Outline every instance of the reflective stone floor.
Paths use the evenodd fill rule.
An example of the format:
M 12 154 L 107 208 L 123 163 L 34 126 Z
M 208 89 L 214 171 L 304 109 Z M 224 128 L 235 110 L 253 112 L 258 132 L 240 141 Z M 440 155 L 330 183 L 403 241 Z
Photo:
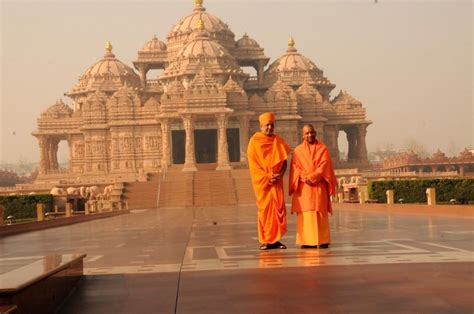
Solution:
M 474 277 L 474 219 L 411 215 L 337 210 L 330 219 L 332 242 L 330 250 L 302 249 L 295 244 L 295 216 L 288 215 L 289 232 L 282 241 L 288 246 L 287 250 L 259 251 L 256 228 L 256 209 L 252 206 L 215 208 L 182 208 L 151 210 L 134 210 L 131 214 L 13 236 L 0 239 L 0 274 L 19 267 L 47 254 L 86 253 L 84 278 L 76 291 L 65 303 L 62 309 L 63 313 L 379 313 L 473 313 Z

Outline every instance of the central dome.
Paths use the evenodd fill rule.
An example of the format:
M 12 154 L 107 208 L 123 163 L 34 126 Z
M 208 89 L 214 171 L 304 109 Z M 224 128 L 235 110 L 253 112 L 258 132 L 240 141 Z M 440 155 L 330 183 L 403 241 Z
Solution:
M 219 57 L 231 57 L 228 51 L 216 41 L 210 39 L 209 35 L 206 31 L 202 30 L 196 30 L 194 34 L 194 39 L 188 43 L 177 53 L 176 57 L 177 59 L 186 58 L 193 58 L 201 56 L 206 57 L 214 58 Z M 197 22 L 201 23 L 202 26 L 202 22 Z
M 211 38 L 209 33 L 205 30 L 203 21 L 199 20 L 197 25 L 190 37 L 190 40 L 176 53 L 175 57 L 170 63 L 160 78 L 165 85 L 178 76 L 186 82 L 182 83 L 186 86 L 193 79 L 191 78 L 201 71 L 203 67 L 222 85 L 227 81 L 230 75 L 234 75 L 238 81 L 243 81 L 248 77 L 240 68 L 235 58 L 218 41 Z
M 172 28 L 168 34 L 167 38 L 168 42 L 168 50 L 170 59 L 174 58 L 177 51 L 182 48 L 192 34 L 195 26 L 199 21 L 203 22 L 205 30 L 209 33 L 210 38 L 217 40 L 223 46 L 228 50 L 232 51 L 235 47 L 234 33 L 229 29 L 228 25 L 215 16 L 206 12 L 206 10 L 203 6 L 203 0 L 195 0 L 195 6 L 191 14 L 183 18 L 174 26 Z

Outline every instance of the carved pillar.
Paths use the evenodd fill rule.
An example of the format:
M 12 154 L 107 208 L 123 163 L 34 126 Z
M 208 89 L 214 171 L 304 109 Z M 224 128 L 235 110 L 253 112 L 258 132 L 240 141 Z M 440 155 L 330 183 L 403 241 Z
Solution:
M 216 118 L 218 127 L 218 148 L 217 165 L 216 170 L 231 170 L 231 167 L 229 161 L 228 149 L 227 134 L 227 127 L 228 117 L 225 113 L 215 114 Z
M 368 160 L 366 143 L 367 125 L 368 124 L 362 124 L 358 125 L 358 141 L 357 139 L 358 146 L 358 157 L 361 162 L 367 162 Z
M 183 114 L 182 117 L 186 135 L 185 152 L 185 161 L 183 171 L 197 171 L 195 160 L 194 137 L 194 131 L 193 116 L 190 114 Z
M 171 157 L 169 140 L 170 126 L 169 119 L 161 119 L 162 142 L 162 168 L 167 168 L 170 164 Z
M 59 168 L 58 164 L 57 157 L 58 148 L 59 140 L 55 138 L 51 138 L 49 142 L 50 145 L 48 150 L 49 160 L 50 165 L 49 166 L 50 170 L 52 170 L 57 171 Z
M 74 171 L 73 170 L 73 146 L 72 141 L 69 137 L 68 142 L 68 148 L 69 152 L 68 161 L 68 167 L 70 172 Z
M 338 131 L 339 133 L 338 127 L 334 125 L 329 125 L 331 126 L 325 126 L 324 129 L 324 135 L 325 143 L 327 146 L 332 159 L 334 162 L 338 162 L 339 160 L 338 137 Z
M 146 65 L 140 64 L 136 67 L 138 67 L 140 79 L 142 87 L 145 88 L 146 86 L 146 76 L 147 72 Z
M 240 128 L 239 132 L 240 142 L 240 162 L 247 163 L 247 149 L 249 140 L 250 122 L 250 116 L 240 116 L 239 119 Z
M 258 82 L 259 84 L 263 84 L 264 78 L 264 67 L 265 65 L 263 61 L 259 61 L 261 62 L 257 62 L 257 67 L 256 67 Z
M 39 174 L 43 175 L 48 173 L 49 163 L 48 144 L 48 140 L 45 136 L 40 136 L 39 138 L 38 136 L 40 152 L 39 170 Z
M 346 133 L 348 144 L 348 161 L 354 161 L 357 157 L 357 139 L 353 129 L 352 128 L 348 128 L 346 129 Z

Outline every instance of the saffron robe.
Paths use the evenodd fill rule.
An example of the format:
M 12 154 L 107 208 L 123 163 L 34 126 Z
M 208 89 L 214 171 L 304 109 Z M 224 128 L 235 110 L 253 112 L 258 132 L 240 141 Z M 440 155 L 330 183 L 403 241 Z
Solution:
M 280 240 L 287 230 L 286 211 L 282 179 L 270 185 L 269 184 L 272 174 L 280 172 L 288 156 L 290 150 L 289 146 L 279 135 L 267 136 L 260 132 L 256 132 L 251 138 L 248 145 L 247 155 L 248 159 L 253 188 L 255 193 L 258 210 L 258 230 L 259 242 L 265 244 L 271 244 Z
M 328 215 L 332 210 L 330 195 L 335 195 L 337 183 L 330 156 L 326 146 L 318 141 L 311 145 L 305 141 L 295 148 L 290 168 L 289 185 L 289 192 L 292 197 L 292 207 L 291 212 L 298 214 L 297 227 L 296 243 L 304 245 L 317 245 L 330 243 L 330 237 Z M 303 178 L 309 179 L 310 184 L 305 183 Z

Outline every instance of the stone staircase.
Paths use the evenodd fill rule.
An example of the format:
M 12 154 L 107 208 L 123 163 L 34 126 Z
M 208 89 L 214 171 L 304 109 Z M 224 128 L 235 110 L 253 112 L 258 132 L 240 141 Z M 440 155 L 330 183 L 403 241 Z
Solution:
M 194 173 L 193 188 L 193 206 L 208 206 L 231 205 L 236 205 L 237 201 L 234 183 L 231 175 L 231 171 L 221 171 L 210 170 L 206 171 L 198 171 Z
M 194 178 L 193 172 L 182 172 L 182 166 L 174 165 L 169 167 L 163 177 L 163 181 L 161 183 L 158 204 L 159 207 L 184 207 L 193 206 L 193 187 L 192 183 Z
M 149 174 L 149 180 L 145 182 L 133 182 L 125 183 L 123 200 L 128 202 L 130 209 L 149 208 L 167 208 L 188 207 L 197 206 L 202 207 L 217 206 L 240 205 L 255 205 L 255 197 L 251 182 L 249 170 L 246 168 L 239 168 L 226 171 L 215 171 L 216 164 L 197 164 L 198 171 L 190 172 L 182 172 L 183 165 L 173 165 L 169 167 L 165 173 L 161 173 Z M 288 194 L 288 178 L 286 175 L 284 179 L 285 199 L 288 203 L 289 198 Z
M 252 187 L 251 182 L 250 174 L 248 169 L 236 169 L 230 171 L 232 176 L 235 192 L 237 199 L 237 203 L 241 205 L 254 204 L 256 200 L 254 192 Z
M 160 186 L 162 174 L 160 173 L 150 173 L 148 176 L 148 181 L 140 182 L 128 182 L 124 183 L 123 201 L 128 202 L 129 209 L 148 209 L 157 208 L 158 190 Z
M 255 204 L 255 199 L 250 180 L 248 169 L 238 169 L 227 171 L 215 171 L 216 164 L 197 164 L 198 171 L 194 172 L 182 172 L 182 166 L 174 165 L 168 168 L 160 188 L 159 203 L 159 207 L 177 207 L 200 206 L 220 206 L 242 204 Z

